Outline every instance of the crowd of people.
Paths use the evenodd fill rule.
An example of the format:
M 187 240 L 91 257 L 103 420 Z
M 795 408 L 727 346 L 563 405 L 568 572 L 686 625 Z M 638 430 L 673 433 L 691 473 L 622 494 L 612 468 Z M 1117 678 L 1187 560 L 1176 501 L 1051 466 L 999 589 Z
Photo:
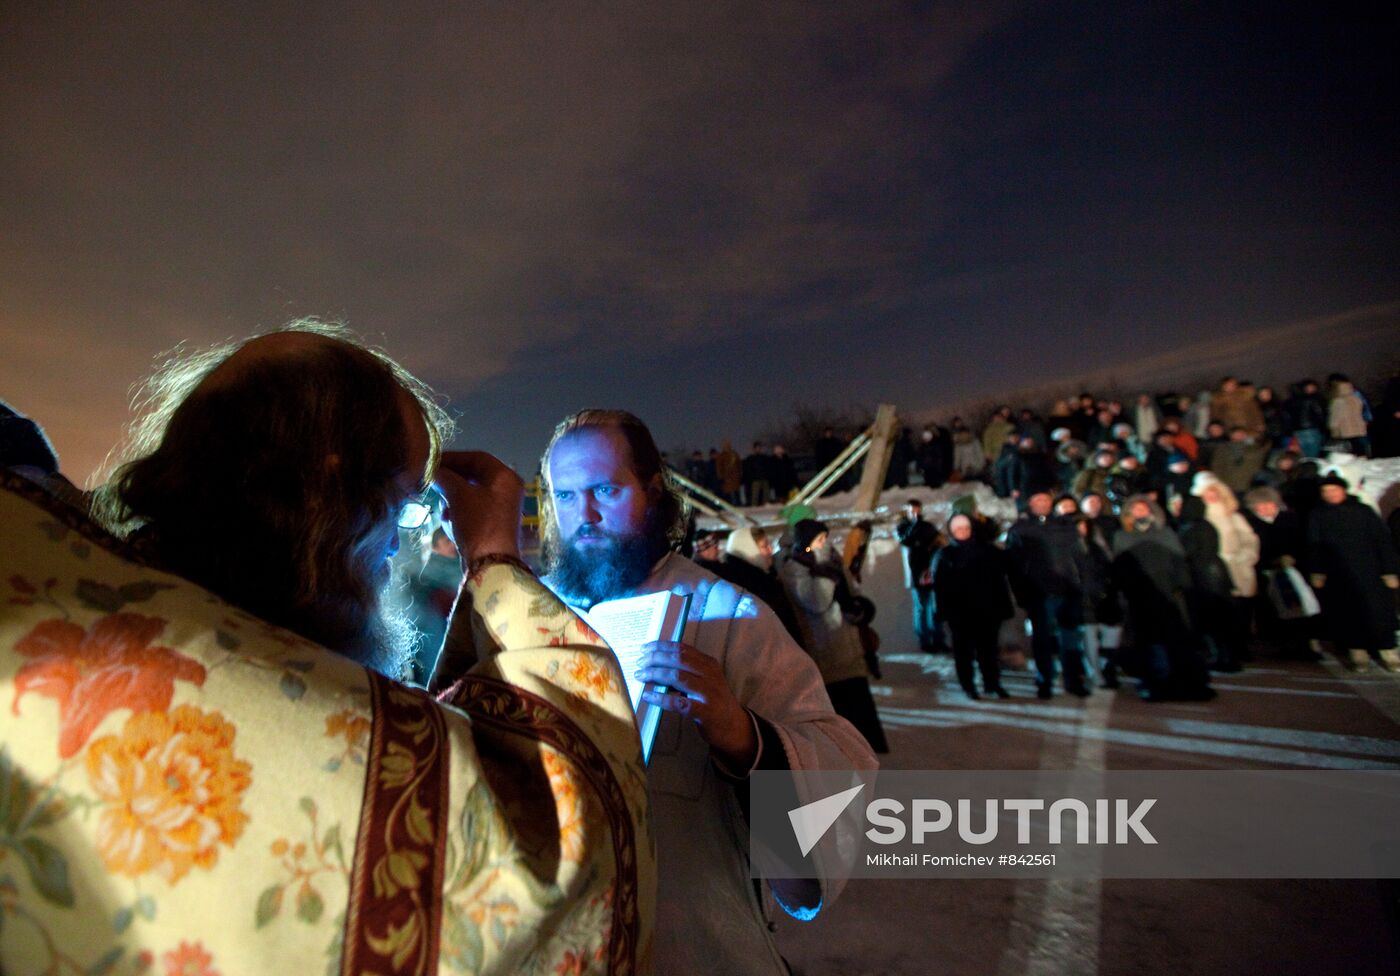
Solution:
M 996 628 L 1013 613 L 1009 592 L 1029 620 L 1038 696 L 1051 698 L 1057 677 L 1067 693 L 1085 697 L 1098 684 L 1114 689 L 1123 670 L 1138 676 L 1140 694 L 1149 700 L 1210 698 L 1210 671 L 1237 672 L 1261 644 L 1283 657 L 1316 660 L 1318 638 L 1326 638 L 1359 671 L 1376 664 L 1397 672 L 1395 592 L 1400 565 L 1400 519 L 1393 515 L 1389 526 L 1319 459 L 1321 452 L 1396 454 L 1400 382 L 1391 381 L 1378 412 L 1345 376 L 1333 374 L 1324 397 L 1316 381 L 1300 381 L 1282 404 L 1270 391 L 1227 376 L 1212 393 L 1191 397 L 1141 395 L 1129 406 L 1083 393 L 1074 405 L 1061 400 L 1044 421 L 1029 409 L 997 408 L 978 438 L 956 417 L 950 430 L 930 424 L 917 446 L 896 453 L 890 484 L 909 483 L 900 458 L 909 456 L 929 486 L 981 478 L 1014 503 L 1019 517 L 1001 534 L 965 497 L 940 529 L 924 521 L 918 500 L 911 500 L 897 528 L 913 603 L 915 635 L 925 650 L 940 650 L 948 630 L 962 688 L 977 698 L 972 662 L 980 664 L 983 694 L 1003 695 L 994 651 Z

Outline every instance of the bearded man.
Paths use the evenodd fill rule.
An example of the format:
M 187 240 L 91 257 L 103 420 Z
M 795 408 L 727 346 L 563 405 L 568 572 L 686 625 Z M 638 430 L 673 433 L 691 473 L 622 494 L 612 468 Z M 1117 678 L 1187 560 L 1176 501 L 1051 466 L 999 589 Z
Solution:
M 782 974 L 788 972 L 769 934 L 768 903 L 757 905 L 749 869 L 742 808 L 746 777 L 756 769 L 873 769 L 877 762 L 860 733 L 832 710 L 815 664 L 793 641 L 771 609 L 747 593 L 671 551 L 684 533 L 684 503 L 668 482 L 656 443 L 642 421 L 622 410 L 584 410 L 559 424 L 542 458 L 545 583 L 571 605 L 587 608 L 600 601 L 662 590 L 691 595 L 691 610 L 683 641 L 650 644 L 638 677 L 668 690 L 648 690 L 645 697 L 665 710 L 648 767 L 659 875 L 656 957 L 668 973 Z M 821 878 L 767 882 L 775 901 L 796 917 L 809 918 L 834 899 L 840 883 Z
M 263 619 L 286 628 L 394 679 L 405 677 L 415 633 L 405 619 L 389 611 L 382 600 L 402 518 L 434 481 L 447 499 L 457 542 L 471 563 L 493 555 L 518 560 L 518 477 L 495 459 L 480 453 L 440 451 L 453 426 L 426 387 L 386 356 L 359 343 L 342 327 L 305 319 L 277 332 L 172 360 L 146 385 L 146 412 L 130 432 L 125 462 L 98 492 L 93 508 L 100 519 L 163 566 Z

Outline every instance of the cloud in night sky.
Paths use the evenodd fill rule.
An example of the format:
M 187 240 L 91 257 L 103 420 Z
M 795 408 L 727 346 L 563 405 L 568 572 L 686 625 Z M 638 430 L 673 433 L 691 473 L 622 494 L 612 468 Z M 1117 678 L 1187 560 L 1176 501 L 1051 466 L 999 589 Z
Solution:
M 1342 10 L 1298 20 L 1205 11 L 1165 4 L 511 4 L 435 5 L 253 4 L 223 11 L 176 2 L 11 9 L 0 15 L 0 268 L 0 395 L 46 424 L 73 474 L 81 479 L 118 436 L 126 391 L 161 349 L 266 329 L 302 313 L 341 318 L 380 341 L 463 410 L 465 438 L 525 464 L 561 415 L 586 404 L 612 403 L 642 412 L 666 445 L 748 437 L 799 401 L 925 403 L 1034 380 L 1047 370 L 1099 367 L 1179 343 L 1399 298 L 1393 36 Z

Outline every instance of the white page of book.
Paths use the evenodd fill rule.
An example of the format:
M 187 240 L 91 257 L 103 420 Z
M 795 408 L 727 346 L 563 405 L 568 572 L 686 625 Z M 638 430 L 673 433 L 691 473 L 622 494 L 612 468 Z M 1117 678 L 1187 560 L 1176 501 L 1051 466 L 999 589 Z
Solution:
M 690 598 L 666 591 L 596 603 L 589 611 L 575 610 L 607 643 L 617 659 L 636 715 L 643 745 L 643 755 L 648 759 L 661 711 L 641 699 L 645 684 L 634 676 L 639 668 L 645 645 L 656 640 L 679 640 L 682 634 Z

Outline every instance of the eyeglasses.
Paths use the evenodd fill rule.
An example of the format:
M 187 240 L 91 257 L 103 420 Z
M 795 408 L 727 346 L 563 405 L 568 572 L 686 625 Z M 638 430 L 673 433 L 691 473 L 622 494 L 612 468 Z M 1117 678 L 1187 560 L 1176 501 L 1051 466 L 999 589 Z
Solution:
M 438 495 L 437 489 L 430 484 L 426 489 L 405 501 L 401 507 L 397 519 L 397 526 L 401 529 L 411 530 L 421 528 L 431 519 L 434 513 L 434 502 Z

